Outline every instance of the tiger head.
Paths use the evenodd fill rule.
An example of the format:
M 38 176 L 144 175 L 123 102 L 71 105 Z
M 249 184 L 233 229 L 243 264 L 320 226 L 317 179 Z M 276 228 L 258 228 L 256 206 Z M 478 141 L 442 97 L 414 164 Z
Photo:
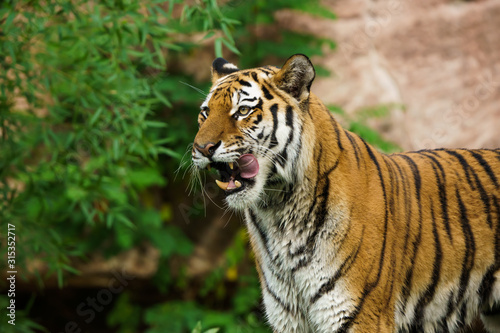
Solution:
M 221 58 L 217 58 L 212 65 L 212 87 L 201 107 L 201 111 L 198 118 L 199 130 L 195 138 L 192 151 L 192 161 L 198 169 L 213 168 L 218 171 L 220 180 L 216 180 L 218 186 L 225 191 L 227 205 L 234 209 L 243 209 L 265 200 L 265 190 L 281 183 L 292 182 L 300 176 L 298 172 L 303 169 L 303 152 L 305 144 L 300 134 L 304 128 L 307 114 L 311 84 L 315 76 L 314 67 L 306 56 L 298 54 L 289 58 L 281 69 L 268 66 L 245 70 L 240 70 L 234 65 Z

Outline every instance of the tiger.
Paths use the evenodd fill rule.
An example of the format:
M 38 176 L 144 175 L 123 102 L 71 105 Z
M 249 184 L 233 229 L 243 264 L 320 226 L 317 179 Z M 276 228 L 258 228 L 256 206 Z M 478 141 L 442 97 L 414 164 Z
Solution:
M 457 332 L 480 319 L 488 332 L 500 332 L 500 149 L 431 149 L 401 153 L 386 154 L 378 151 L 359 136 L 342 128 L 328 109 L 310 89 L 316 75 L 314 67 L 307 55 L 297 54 L 290 57 L 282 67 L 267 66 L 243 70 L 222 58 L 214 59 L 211 70 L 212 86 L 203 103 L 198 118 L 199 127 L 192 146 L 192 161 L 196 170 L 211 169 L 230 209 L 243 214 L 259 276 L 266 319 L 274 333 L 393 332 Z

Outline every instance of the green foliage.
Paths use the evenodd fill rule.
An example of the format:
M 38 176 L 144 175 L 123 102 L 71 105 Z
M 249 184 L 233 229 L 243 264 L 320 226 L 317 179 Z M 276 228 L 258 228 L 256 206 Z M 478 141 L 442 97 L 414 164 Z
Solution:
M 131 303 L 129 293 L 125 293 L 120 295 L 116 303 L 112 312 L 108 315 L 107 320 L 109 327 L 119 327 L 119 333 L 134 333 L 137 331 L 137 327 L 141 324 L 142 311 L 139 307 L 135 306 Z
M 399 105 L 390 104 L 388 105 L 381 105 L 370 108 L 365 108 L 356 112 L 352 115 L 347 114 L 344 110 L 337 106 L 329 106 L 330 111 L 339 115 L 347 122 L 347 129 L 352 132 L 356 133 L 366 141 L 379 149 L 383 152 L 392 153 L 401 151 L 401 148 L 393 143 L 383 138 L 383 136 L 371 127 L 367 122 L 371 119 L 383 118 L 387 117 L 391 109 L 403 107 Z
M 30 333 L 36 330 L 39 332 L 48 332 L 45 328 L 28 318 L 28 313 L 34 299 L 33 296 L 26 309 L 22 310 L 16 309 L 15 316 L 15 320 L 12 322 L 16 324 L 14 325 L 7 322 L 13 319 L 7 315 L 11 312 L 6 308 L 11 304 L 9 303 L 10 299 L 5 295 L 0 295 L 0 307 L 2 310 L 2 319 L 0 322 L 0 331 L 4 333 Z
M 198 322 L 196 326 L 193 330 L 192 333 L 202 333 L 202 329 L 201 322 Z M 204 333 L 215 333 L 219 332 L 219 330 L 218 328 L 214 328 L 203 332 Z
M 119 333 L 137 332 L 140 314 L 144 313 L 144 320 L 149 328 L 146 332 L 151 333 L 163 332 L 178 333 L 188 332 L 193 328 L 192 332 L 201 332 L 201 322 L 204 327 L 211 327 L 204 333 L 220 332 L 230 333 L 235 332 L 270 333 L 269 328 L 252 312 L 260 298 L 260 290 L 254 276 L 244 276 L 239 283 L 238 292 L 233 299 L 232 311 L 216 311 L 192 301 L 170 301 L 153 306 L 143 311 L 139 306 L 133 304 L 127 294 L 121 295 L 114 308 L 108 317 L 108 324 L 112 327 L 116 328 Z
M 69 266 L 71 256 L 80 256 L 88 253 L 87 245 L 76 241 L 86 234 L 95 247 L 104 247 L 97 235 L 104 225 L 107 233 L 116 235 L 117 249 L 130 248 L 134 243 L 130 229 L 147 227 L 144 213 L 138 202 L 140 190 L 152 185 L 166 185 L 157 165 L 160 155 L 177 156 L 175 152 L 162 144 L 165 140 L 165 123 L 155 119 L 152 109 L 159 105 L 171 105 L 156 86 L 157 77 L 141 70 L 145 68 L 150 71 L 161 70 L 166 66 L 165 51 L 179 49 L 169 37 L 171 30 L 158 22 L 162 13 L 158 6 L 151 4 L 146 8 L 136 2 L 104 3 L 92 6 L 84 1 L 35 3 L 5 3 L 1 10 L 3 33 L 0 44 L 0 80 L 2 87 L 0 98 L 0 119 L 2 126 L 2 145 L 0 161 L 2 188 L 0 201 L 4 203 L 1 210 L 2 220 L 15 224 L 25 241 L 18 243 L 18 265 L 23 266 L 26 258 L 44 254 L 50 273 L 57 273 L 61 287 L 63 271 L 72 271 Z M 13 12 L 23 16 L 14 19 Z M 143 8 L 149 15 L 141 13 Z
M 169 16 L 156 1 L 140 2 L 135 1 L 90 3 L 83 1 L 49 1 L 44 3 L 30 2 L 3 2 L 0 8 L 0 135 L 0 219 L 3 230 L 8 222 L 16 226 L 17 243 L 16 264 L 22 277 L 26 277 L 23 269 L 30 258 L 42 258 L 47 270 L 42 277 L 35 271 L 40 283 L 50 276 L 56 275 L 60 288 L 64 285 L 65 275 L 79 273 L 71 266 L 73 257 L 86 257 L 98 249 L 107 257 L 148 241 L 157 246 L 163 259 L 175 255 L 188 255 L 194 246 L 175 225 L 163 226 L 168 217 L 149 207 L 142 194 L 152 186 L 163 186 L 167 184 L 160 161 L 166 158 L 180 158 L 171 145 L 177 140 L 168 134 L 169 127 L 156 112 L 173 104 L 165 95 L 176 90 L 177 79 L 168 80 L 167 53 L 184 51 L 188 47 L 176 41 L 171 27 L 162 23 Z M 36 327 L 31 321 L 15 326 L 26 331 Z M 18 309 L 19 321 L 24 317 Z
M 302 53 L 311 56 L 323 54 L 323 48 L 327 47 L 331 49 L 335 48 L 335 44 L 331 39 L 320 38 L 290 30 L 282 30 L 277 34 L 267 33 L 256 35 L 254 26 L 258 24 L 262 30 L 269 29 L 271 32 L 276 24 L 275 16 L 277 11 L 284 9 L 288 9 L 316 16 L 323 19 L 335 19 L 335 15 L 327 8 L 321 5 L 319 0 L 310 1 L 292 0 L 267 1 L 253 0 L 246 1 L 234 0 L 227 3 L 221 11 L 241 23 L 234 26 L 232 33 L 236 42 L 235 45 L 241 53 L 239 64 L 241 68 L 249 68 L 262 65 L 265 59 L 271 56 L 277 57 L 283 61 L 295 53 Z M 318 66 L 318 72 L 322 75 L 329 75 L 328 70 Z M 281 65 L 280 62 L 274 65 Z

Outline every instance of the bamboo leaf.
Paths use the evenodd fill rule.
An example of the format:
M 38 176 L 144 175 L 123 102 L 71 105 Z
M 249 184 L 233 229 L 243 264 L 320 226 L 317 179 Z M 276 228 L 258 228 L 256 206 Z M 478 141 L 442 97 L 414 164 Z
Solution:
M 241 55 L 241 52 L 234 46 L 236 45 L 231 44 L 231 42 L 227 40 L 223 39 L 222 41 L 227 48 L 234 53 L 238 55 Z
M 214 43 L 215 51 L 215 56 L 218 57 L 223 57 L 222 50 L 222 40 L 219 38 L 217 38 Z

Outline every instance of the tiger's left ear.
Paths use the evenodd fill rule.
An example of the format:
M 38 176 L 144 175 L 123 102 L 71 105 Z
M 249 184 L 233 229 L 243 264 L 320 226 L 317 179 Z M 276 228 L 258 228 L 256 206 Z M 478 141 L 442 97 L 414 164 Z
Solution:
M 290 57 L 285 63 L 278 73 L 274 76 L 274 80 L 277 87 L 287 92 L 300 102 L 308 98 L 311 85 L 315 77 L 315 71 L 313 66 L 308 57 L 302 54 L 297 54 Z
M 239 71 L 239 69 L 233 64 L 222 58 L 217 58 L 213 61 L 212 66 L 212 84 L 213 84 L 218 80 L 223 77 L 234 72 Z

